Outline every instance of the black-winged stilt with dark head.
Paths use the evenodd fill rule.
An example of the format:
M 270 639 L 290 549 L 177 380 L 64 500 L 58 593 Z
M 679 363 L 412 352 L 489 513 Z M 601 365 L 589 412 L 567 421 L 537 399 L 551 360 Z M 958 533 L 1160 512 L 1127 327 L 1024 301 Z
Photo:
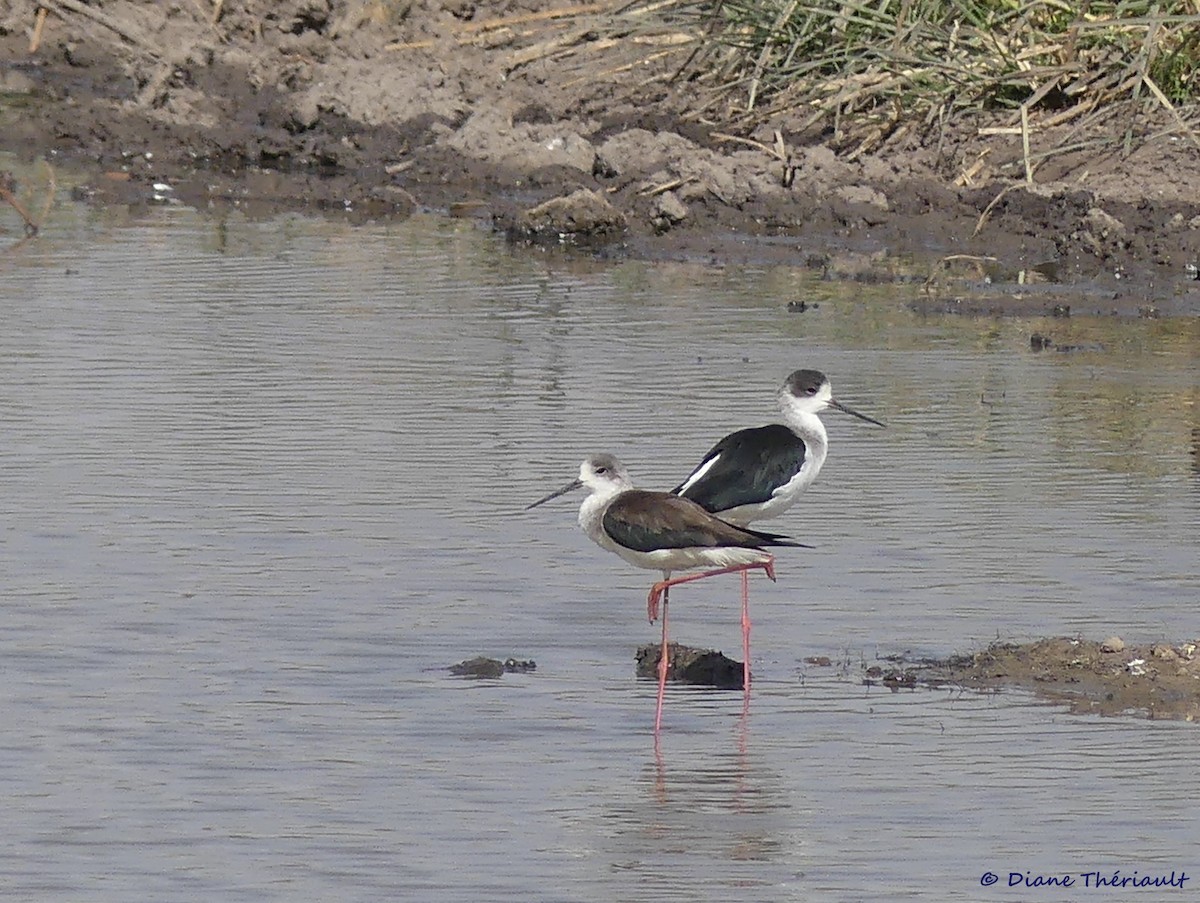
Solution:
M 800 495 L 815 479 L 824 464 L 828 449 L 828 436 L 818 413 L 829 407 L 882 427 L 883 423 L 848 407 L 833 399 L 830 382 L 824 374 L 816 370 L 802 369 L 790 373 L 778 392 L 778 402 L 786 423 L 739 430 L 723 438 L 706 453 L 700 463 L 684 481 L 671 492 L 694 502 L 732 524 L 744 527 L 754 521 L 777 516 L 792 506 Z
M 662 571 L 663 579 L 652 585 L 646 605 L 650 622 L 657 620 L 660 598 L 662 606 L 662 646 L 658 671 L 659 681 L 654 731 L 660 730 L 668 660 L 667 610 L 671 586 L 725 573 L 742 572 L 744 683 L 749 688 L 749 631 L 747 571 L 760 568 L 774 581 L 773 556 L 764 549 L 776 546 L 804 546 L 783 536 L 740 528 L 715 517 L 694 502 L 669 493 L 635 489 L 626 469 L 613 455 L 596 454 L 581 462 L 578 478 L 526 507 L 526 511 L 580 487 L 590 490 L 580 507 L 578 520 L 585 533 L 599 546 L 615 553 L 635 566 Z M 705 567 L 712 568 L 701 573 L 672 579 L 671 572 Z

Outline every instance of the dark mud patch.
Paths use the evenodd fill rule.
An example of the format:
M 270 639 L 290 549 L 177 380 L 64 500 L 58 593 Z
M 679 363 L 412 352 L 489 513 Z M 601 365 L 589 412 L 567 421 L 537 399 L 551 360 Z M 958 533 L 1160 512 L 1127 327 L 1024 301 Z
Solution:
M 906 676 L 900 686 L 955 686 L 988 691 L 1025 690 L 1052 701 L 1066 703 L 1074 713 L 1110 715 L 1134 715 L 1148 718 L 1193 721 L 1200 717 L 1200 644 L 1195 642 L 1130 645 L 1115 637 L 1100 642 L 1059 636 L 1022 644 L 997 642 L 974 654 L 953 657 L 944 661 L 895 662 L 894 672 Z

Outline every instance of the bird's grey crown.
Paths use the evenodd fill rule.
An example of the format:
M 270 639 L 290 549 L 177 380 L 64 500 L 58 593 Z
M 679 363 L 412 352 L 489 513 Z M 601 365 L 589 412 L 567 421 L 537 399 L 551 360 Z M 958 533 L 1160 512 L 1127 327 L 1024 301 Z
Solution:
M 828 382 L 827 378 L 822 372 L 809 369 L 799 369 L 790 374 L 785 383 L 786 390 L 792 395 L 798 398 L 816 395 L 824 384 Z
M 588 467 L 595 475 L 602 475 L 606 473 L 613 474 L 617 474 L 624 471 L 623 466 L 617 458 L 610 454 L 601 453 L 590 456 L 587 460 Z

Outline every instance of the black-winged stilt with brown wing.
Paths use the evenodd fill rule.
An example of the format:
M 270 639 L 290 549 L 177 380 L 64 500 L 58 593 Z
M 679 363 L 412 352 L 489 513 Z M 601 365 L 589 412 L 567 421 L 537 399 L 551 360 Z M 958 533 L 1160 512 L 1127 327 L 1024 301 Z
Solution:
M 581 487 L 590 490 L 580 507 L 578 520 L 585 533 L 601 547 L 642 568 L 662 571 L 663 579 L 652 585 L 647 602 L 647 613 L 652 624 L 658 617 L 660 598 L 662 607 L 662 645 L 658 673 L 659 679 L 655 723 L 655 734 L 660 730 L 668 660 L 667 610 L 671 586 L 722 574 L 742 572 L 742 616 L 745 689 L 750 687 L 749 649 L 748 570 L 761 569 L 774 581 L 773 556 L 764 549 L 779 546 L 808 547 L 781 535 L 746 529 L 729 523 L 713 515 L 694 502 L 671 493 L 637 490 L 621 462 L 609 454 L 596 454 L 581 463 L 578 478 L 528 506 L 528 510 Z M 711 568 L 702 573 L 672 578 L 673 571 Z

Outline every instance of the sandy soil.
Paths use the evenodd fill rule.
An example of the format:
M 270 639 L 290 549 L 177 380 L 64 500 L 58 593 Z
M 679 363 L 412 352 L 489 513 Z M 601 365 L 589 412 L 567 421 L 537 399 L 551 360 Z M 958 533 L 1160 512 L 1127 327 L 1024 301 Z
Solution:
M 83 171 L 87 185 L 77 194 L 95 203 L 155 203 L 166 197 L 204 209 L 235 205 L 253 216 L 288 209 L 320 210 L 357 221 L 405 215 L 420 205 L 487 220 L 523 239 L 603 243 L 607 252 L 734 262 L 752 260 L 815 267 L 831 278 L 880 280 L 921 278 L 872 269 L 873 254 L 885 250 L 925 260 L 929 308 L 995 314 L 1200 315 L 1200 205 L 1200 151 L 1187 134 L 1140 140 L 1165 125 L 1151 118 L 1113 125 L 1135 137 L 1132 153 L 1056 155 L 1026 185 L 1020 139 L 993 130 L 1013 125 L 1011 118 L 971 119 L 910 129 L 864 154 L 842 146 L 831 128 L 802 128 L 808 110 L 784 110 L 752 132 L 732 134 L 701 112 L 705 98 L 681 72 L 694 44 L 695 27 L 681 22 L 650 27 L 642 6 L 510 0 L 479 6 L 468 0 L 109 0 L 0 0 L 0 151 Z M 1052 639 L 1027 647 L 1002 646 L 910 675 L 908 666 L 876 677 L 898 689 L 920 679 L 987 687 L 1015 685 L 1081 697 L 1080 709 L 1193 715 L 1198 664 L 1190 644 L 1106 654 L 1095 644 Z M 1057 146 L 1056 130 L 1034 123 L 1033 151 Z
M 979 133 L 982 127 L 1012 126 L 1011 118 L 915 128 L 856 157 L 830 128 L 801 129 L 807 110 L 784 110 L 750 134 L 728 135 L 701 113 L 704 97 L 681 72 L 698 27 L 686 22 L 653 26 L 643 10 L 623 4 L 514 0 L 483 5 L 464 0 L 182 0 L 46 1 L 51 10 L 38 30 L 36 0 L 0 0 L 0 149 L 90 167 L 89 195 L 99 203 L 152 199 L 163 182 L 184 202 L 200 206 L 232 203 L 267 214 L 281 208 L 327 209 L 360 219 L 404 214 L 416 204 L 487 218 L 522 235 L 558 240 L 563 233 L 619 244 L 633 255 L 797 262 L 846 278 L 884 278 L 841 263 L 843 250 L 913 252 L 930 262 L 930 297 L 966 312 L 1041 314 L 1068 303 L 1073 311 L 1140 315 L 1200 314 L 1200 212 L 1195 202 L 1200 152 L 1185 135 L 1136 144 L 1132 154 L 1054 156 L 1026 186 L 1018 136 Z M 1055 144 L 1054 129 L 1036 128 L 1033 151 Z M 1149 118 L 1132 124 L 1135 138 L 1164 125 Z

